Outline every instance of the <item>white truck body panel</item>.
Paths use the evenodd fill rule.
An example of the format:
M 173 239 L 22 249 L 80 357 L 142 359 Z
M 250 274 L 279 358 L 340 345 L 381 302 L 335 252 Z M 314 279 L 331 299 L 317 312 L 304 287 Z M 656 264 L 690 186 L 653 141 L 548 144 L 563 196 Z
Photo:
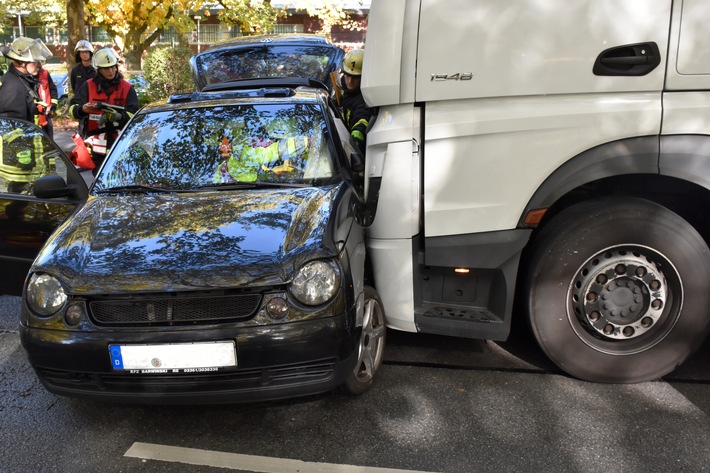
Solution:
M 382 239 L 372 238 L 368 240 L 367 247 L 373 267 L 373 271 L 377 276 L 377 290 L 387 311 L 387 326 L 393 329 L 410 332 L 417 332 L 413 316 L 414 312 L 413 263 L 411 239 Z
M 589 74 L 597 56 L 606 49 L 622 45 L 653 41 L 660 45 L 667 44 L 671 2 L 654 0 L 575 0 L 542 2 L 486 0 L 421 0 L 421 13 L 416 85 L 416 100 L 423 102 L 481 97 L 500 97 L 632 91 L 657 91 L 662 89 L 665 67 L 661 65 L 648 75 L 637 77 L 602 77 Z M 431 81 L 432 74 L 472 73 L 472 80 Z
M 663 89 L 667 42 L 671 10 L 671 1 L 660 4 L 655 0 L 604 0 L 592 2 L 584 0 L 541 2 L 483 0 L 472 3 L 468 0 L 388 0 L 372 2 L 362 85 L 363 92 L 370 106 L 378 106 L 416 101 L 457 100 L 467 98 L 630 91 L 657 91 Z M 606 49 L 621 45 L 655 41 L 661 48 L 662 64 L 649 74 L 633 78 L 592 76 L 589 72 L 597 56 Z M 470 80 L 432 80 L 432 76 L 450 76 L 470 74 Z M 412 93 L 412 81 L 416 81 L 415 97 Z
M 687 134 L 707 134 L 710 130 L 710 92 L 694 91 L 686 91 L 681 93 L 677 92 L 673 92 L 665 93 L 663 99 L 663 120 L 662 135 Z
M 657 134 L 660 128 L 661 114 L 659 92 L 579 94 L 433 102 L 427 104 L 424 173 L 425 236 L 450 235 L 503 230 L 515 228 L 527 203 L 544 179 L 571 157 L 600 144 L 627 137 Z
M 663 99 L 663 122 L 661 134 L 666 135 L 685 134 L 707 134 L 710 130 L 710 56 L 710 45 L 707 39 L 708 26 L 707 21 L 710 16 L 710 3 L 706 0 L 683 0 L 674 2 L 668 53 L 669 57 L 667 69 L 666 90 Z
M 411 104 L 390 107 L 378 115 L 377 123 L 368 136 L 366 183 L 373 177 L 380 177 L 387 184 L 380 188 L 376 219 L 368 230 L 368 250 L 373 267 L 378 279 L 378 291 L 388 312 L 387 321 L 389 327 L 412 332 L 417 330 L 413 319 L 414 305 L 412 238 L 419 232 L 420 215 L 421 185 L 419 155 L 417 151 L 418 145 L 412 138 L 412 131 L 419 132 L 419 117 Z
M 684 0 L 673 2 L 673 19 L 671 27 L 671 39 L 668 50 L 668 63 L 666 85 L 666 90 L 689 90 L 708 89 L 710 85 L 710 47 L 707 40 L 708 32 L 708 18 L 710 18 L 710 3 L 705 0 Z
M 410 239 L 419 232 L 420 200 L 420 168 L 419 157 L 416 151 L 417 144 L 412 139 L 412 130 L 418 130 L 419 117 L 411 105 L 391 107 L 385 112 L 379 114 L 376 124 L 368 135 L 368 165 L 366 169 L 366 184 L 372 176 L 381 177 L 388 184 L 380 189 L 377 214 L 374 222 L 368 229 L 369 238 L 383 238 L 388 239 L 397 238 Z
M 368 230 L 368 246 L 376 283 L 391 327 L 411 331 L 420 330 L 415 321 L 420 271 L 429 271 L 429 249 L 439 252 L 432 260 L 445 269 L 456 267 L 445 247 L 453 237 L 461 249 L 470 250 L 500 232 L 501 240 L 513 241 L 512 232 L 527 228 L 521 222 L 539 190 L 564 166 L 610 144 L 639 139 L 634 171 L 645 176 L 662 173 L 658 151 L 665 136 L 710 135 L 710 48 L 706 39 L 710 5 L 709 0 L 372 0 L 362 77 L 362 92 L 369 105 L 378 108 L 378 116 L 368 134 L 366 180 L 382 178 L 375 220 Z M 627 59 L 626 49 L 637 46 L 656 65 L 639 74 L 592 72 L 601 59 Z M 690 161 L 704 166 L 702 159 L 683 151 L 665 158 L 666 176 L 685 180 L 710 189 L 710 180 L 687 168 Z M 487 281 L 474 291 L 513 291 L 508 268 L 483 265 L 481 271 L 498 270 L 508 278 L 499 287 Z M 612 156 L 593 163 L 612 173 L 625 168 Z M 442 272 L 443 292 L 456 293 L 457 286 Z M 425 312 L 434 292 L 428 286 L 419 300 Z M 579 186 L 584 184 L 584 158 L 574 164 L 580 172 Z M 693 148 L 689 139 L 680 148 Z
M 468 1 L 401 0 L 373 2 L 367 41 L 377 47 L 367 49 L 363 74 L 363 91 L 371 106 L 406 103 L 408 86 L 416 76 L 416 102 L 425 102 L 424 215 L 426 237 L 513 229 L 520 219 L 523 208 L 542 181 L 569 158 L 597 145 L 628 137 L 658 134 L 661 126 L 661 94 L 664 78 L 665 62 L 649 74 L 637 77 L 600 77 L 589 73 L 598 54 L 613 46 L 650 41 L 667 45 L 671 10 L 670 2 L 660 8 L 656 0 L 541 2 L 502 2 L 494 0 Z M 402 49 L 412 41 L 412 16 L 422 8 L 416 51 Z M 450 75 L 471 73 L 471 80 L 432 80 L 432 75 Z M 389 179 L 382 183 L 382 189 L 400 186 Z M 411 71 L 410 58 L 416 52 L 416 74 Z M 377 134 L 382 123 L 378 120 L 371 133 Z M 379 204 L 378 211 L 389 207 Z M 378 237 L 385 236 L 378 227 Z

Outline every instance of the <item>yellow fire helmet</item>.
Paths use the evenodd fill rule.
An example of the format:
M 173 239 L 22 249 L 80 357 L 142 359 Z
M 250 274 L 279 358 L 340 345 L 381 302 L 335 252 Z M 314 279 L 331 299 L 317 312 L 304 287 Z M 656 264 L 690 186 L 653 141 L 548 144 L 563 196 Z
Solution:
M 364 53 L 364 50 L 358 49 L 354 49 L 347 53 L 344 58 L 343 61 L 342 69 L 345 74 L 353 76 L 360 76 L 362 73 L 362 69 Z

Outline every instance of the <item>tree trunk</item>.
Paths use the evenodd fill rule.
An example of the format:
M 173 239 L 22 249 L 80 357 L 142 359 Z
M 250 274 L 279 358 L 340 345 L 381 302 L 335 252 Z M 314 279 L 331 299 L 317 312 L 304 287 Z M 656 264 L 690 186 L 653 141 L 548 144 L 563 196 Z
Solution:
M 136 71 L 141 70 L 141 59 L 143 51 L 138 44 L 134 44 L 132 47 L 124 51 L 124 58 L 127 70 L 132 71 Z
M 124 40 L 125 40 L 124 58 L 127 70 L 131 70 L 135 71 L 142 70 L 142 57 L 144 52 L 148 50 L 151 46 L 159 37 L 163 33 L 163 28 L 157 28 L 154 32 L 145 38 L 142 33 L 145 29 L 143 26 L 139 31 L 131 32 L 125 36 Z
M 67 15 L 68 43 L 66 52 L 67 58 L 68 70 L 70 71 L 76 63 L 74 55 L 74 51 L 76 44 L 79 40 L 84 39 L 85 29 L 84 0 L 67 0 Z

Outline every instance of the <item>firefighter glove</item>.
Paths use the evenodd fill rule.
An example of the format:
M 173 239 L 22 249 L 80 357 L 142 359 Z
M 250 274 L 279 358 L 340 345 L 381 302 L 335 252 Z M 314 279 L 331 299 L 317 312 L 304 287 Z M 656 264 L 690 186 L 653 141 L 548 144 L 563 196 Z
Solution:
M 114 110 L 108 109 L 103 112 L 103 116 L 106 122 L 114 123 L 115 122 L 119 122 L 123 119 L 123 115 L 119 112 Z

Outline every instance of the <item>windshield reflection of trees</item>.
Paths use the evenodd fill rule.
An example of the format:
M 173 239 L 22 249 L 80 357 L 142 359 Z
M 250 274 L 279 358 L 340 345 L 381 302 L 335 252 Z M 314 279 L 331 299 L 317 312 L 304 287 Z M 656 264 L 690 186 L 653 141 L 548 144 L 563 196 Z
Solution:
M 202 76 L 207 84 L 249 79 L 280 77 L 288 77 L 311 78 L 323 81 L 325 77 L 325 72 L 334 50 L 332 47 L 315 47 L 311 46 L 291 47 L 259 46 L 252 48 L 243 48 L 216 52 L 204 55 L 199 60 L 199 66 Z
M 223 182 L 218 175 L 222 165 L 229 161 L 230 169 L 238 165 L 248 167 L 251 176 L 249 181 L 266 182 L 311 183 L 313 178 L 331 176 L 303 175 L 309 160 L 331 160 L 326 147 L 321 144 L 324 118 L 317 106 L 310 104 L 261 104 L 194 108 L 150 113 L 137 118 L 118 142 L 109 162 L 97 181 L 96 190 L 135 184 L 183 189 L 188 189 Z M 305 138 L 309 146 L 299 148 L 299 152 L 284 155 L 289 137 L 296 140 Z M 268 146 L 280 142 L 281 146 Z M 330 165 L 324 169 L 332 169 Z
M 229 286 L 260 283 L 269 284 L 284 282 L 304 257 L 327 256 L 332 254 L 322 243 L 338 187 L 297 189 L 194 194 L 187 200 L 184 195 L 169 194 L 116 197 L 91 200 L 79 218 L 73 220 L 69 238 L 64 240 L 60 247 L 52 247 L 47 250 L 55 261 L 77 265 L 75 279 L 78 285 L 86 284 L 94 292 L 114 292 L 118 290 L 157 290 L 161 285 L 175 288 Z M 100 222 L 100 227 L 91 230 L 89 222 Z M 97 287 L 97 280 L 106 286 Z M 293 218 L 298 216 L 295 228 Z

